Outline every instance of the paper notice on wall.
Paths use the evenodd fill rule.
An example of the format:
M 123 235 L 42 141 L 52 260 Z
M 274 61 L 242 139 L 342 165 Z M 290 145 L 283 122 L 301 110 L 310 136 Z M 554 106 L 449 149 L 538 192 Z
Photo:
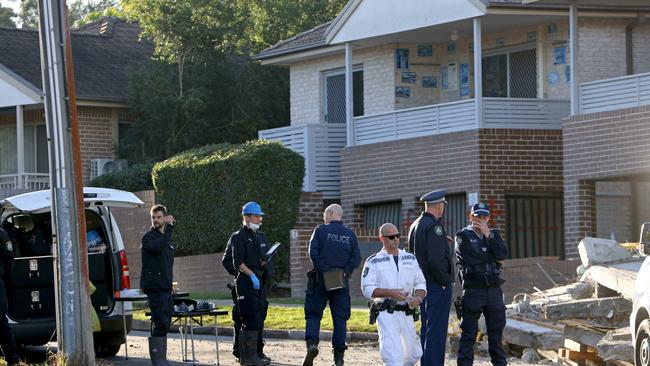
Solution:
M 458 76 L 459 78 L 458 71 L 459 73 L 458 67 L 458 63 L 456 62 L 452 62 L 447 64 L 447 89 L 450 91 L 454 91 L 458 90 Z

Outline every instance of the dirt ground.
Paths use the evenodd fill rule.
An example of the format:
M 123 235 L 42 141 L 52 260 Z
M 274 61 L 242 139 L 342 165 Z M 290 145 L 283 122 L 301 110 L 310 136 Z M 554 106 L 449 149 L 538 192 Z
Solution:
M 117 356 L 99 361 L 98 365 L 150 365 L 147 342 L 148 332 L 133 331 L 128 336 L 129 352 L 129 359 L 125 360 L 123 347 Z M 273 359 L 272 365 L 300 365 L 305 351 L 305 345 L 303 341 L 291 340 L 272 340 L 268 340 L 264 352 Z M 350 343 L 346 356 L 346 364 L 356 366 L 372 366 L 381 364 L 377 342 L 369 343 Z M 198 365 L 216 365 L 216 358 L 214 336 L 197 336 L 195 338 L 195 356 Z M 170 334 L 168 344 L 168 360 L 175 365 L 183 365 L 180 341 L 178 334 Z M 220 365 L 231 366 L 238 365 L 230 353 L 232 345 L 230 337 L 219 337 L 219 349 Z M 316 360 L 315 365 L 320 366 L 332 365 L 332 353 L 328 343 L 323 343 L 320 348 L 320 353 Z M 490 366 L 489 358 L 477 358 L 475 365 L 480 366 Z M 510 365 L 529 365 L 514 358 L 509 360 Z M 449 355 L 445 365 L 456 365 L 456 360 Z M 187 355 L 191 358 L 191 346 Z

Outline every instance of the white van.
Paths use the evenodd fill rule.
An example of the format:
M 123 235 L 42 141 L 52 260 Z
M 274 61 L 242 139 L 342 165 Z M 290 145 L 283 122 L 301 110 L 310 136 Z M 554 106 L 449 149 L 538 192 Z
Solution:
M 634 348 L 634 353 L 635 365 L 641 365 L 650 366 L 650 272 L 650 239 L 650 223 L 643 223 L 641 230 L 639 245 L 639 254 L 646 256 L 637 275 L 633 301 L 633 309 L 630 318 L 630 327 Z
M 7 232 L 14 243 L 15 260 L 13 269 L 6 278 L 9 321 L 19 345 L 41 345 L 56 339 L 53 261 L 51 245 L 52 239 L 50 190 L 44 190 L 14 196 L 0 201 L 0 224 Z M 127 333 L 131 328 L 132 317 L 131 303 L 117 302 L 113 300 L 121 290 L 130 288 L 129 271 L 124 244 L 119 229 L 110 209 L 116 207 L 141 207 L 144 203 L 132 193 L 113 189 L 86 187 L 84 191 L 85 212 L 89 242 L 88 261 L 90 280 L 97 289 L 90 298 L 100 320 L 101 331 L 94 333 L 95 350 L 98 357 L 114 356 L 125 341 L 125 335 L 122 314 L 126 312 L 126 323 Z

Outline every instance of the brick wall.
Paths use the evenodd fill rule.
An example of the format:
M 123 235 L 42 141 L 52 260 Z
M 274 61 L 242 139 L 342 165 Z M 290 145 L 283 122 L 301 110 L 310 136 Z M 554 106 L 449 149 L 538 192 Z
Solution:
M 650 120 L 650 107 L 640 107 L 607 112 L 576 116 L 565 122 L 563 133 L 564 142 L 565 208 L 565 245 L 567 257 L 575 257 L 577 253 L 577 245 L 583 237 L 596 235 L 596 218 L 594 213 L 596 206 L 594 181 L 605 180 L 624 179 L 648 181 L 647 176 L 650 172 L 650 131 L 648 127 Z
M 324 212 L 322 192 L 301 192 L 299 204 L 299 215 L 296 223 L 294 226 L 295 229 L 312 229 L 323 222 L 323 210 Z
M 634 29 L 632 34 L 633 50 L 633 58 L 634 62 L 633 73 L 641 73 L 650 72 L 650 24 L 644 24 Z
M 626 75 L 625 27 L 631 20 L 629 19 L 580 18 L 579 23 L 578 41 L 579 53 L 578 57 L 579 73 L 579 82 L 586 82 L 620 76 Z
M 291 125 L 302 125 L 312 123 L 320 123 L 324 121 L 324 84 L 323 71 L 344 68 L 344 54 L 338 54 L 333 56 L 323 57 L 313 60 L 304 61 L 295 63 L 290 66 L 290 102 Z M 392 77 L 394 66 L 394 57 L 391 46 L 382 46 L 361 50 L 353 49 L 353 64 L 363 64 L 364 78 L 364 114 L 371 114 L 389 111 L 394 109 L 394 81 Z
M 114 148 L 117 137 L 115 132 L 117 120 L 117 115 L 113 108 L 85 107 L 78 107 L 78 116 L 80 132 L 81 150 L 83 178 L 86 183 L 90 178 L 90 163 L 91 159 L 100 158 L 114 158 Z
M 535 130 L 481 129 L 479 133 L 480 139 L 480 189 L 479 200 L 490 203 L 495 214 L 492 219 L 497 228 L 505 233 L 505 195 L 509 193 L 561 193 L 563 189 L 562 165 L 563 161 L 562 146 L 562 132 L 558 130 Z
M 341 199 L 346 222 L 358 229 L 363 222 L 363 215 L 357 208 L 362 204 L 400 200 L 406 203 L 403 207 L 412 207 L 414 198 L 435 189 L 445 189 L 452 193 L 460 193 L 477 191 L 479 186 L 478 143 L 478 130 L 421 137 L 411 139 L 358 146 L 343 149 L 341 157 L 342 193 Z

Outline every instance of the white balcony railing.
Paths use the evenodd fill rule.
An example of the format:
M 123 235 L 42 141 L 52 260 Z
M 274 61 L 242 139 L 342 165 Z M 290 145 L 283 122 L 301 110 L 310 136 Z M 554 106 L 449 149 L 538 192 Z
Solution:
M 616 110 L 619 109 L 650 105 L 650 73 L 645 73 L 627 76 L 607 79 L 584 83 L 580 85 L 579 91 L 580 95 L 580 114 L 584 114 Z
M 310 124 L 302 126 L 292 126 L 260 131 L 258 138 L 281 142 L 287 147 L 305 157 L 305 175 L 303 183 L 303 191 L 310 192 L 318 191 L 323 193 L 323 198 L 340 198 L 340 152 L 346 143 L 346 125 L 322 124 Z
M 471 100 L 426 106 L 394 111 L 355 118 L 355 145 L 361 145 L 408 138 L 475 129 L 481 127 L 488 128 L 537 129 L 562 129 L 562 119 L 568 116 L 570 112 L 570 101 L 537 99 L 493 98 L 484 98 L 483 109 L 484 125 L 479 126 L 476 116 L 476 109 L 475 100 Z
M 21 190 L 32 191 L 45 189 L 49 188 L 49 173 L 24 173 L 22 174 L 10 174 L 0 175 L 0 190 L 8 191 L 13 190 Z

